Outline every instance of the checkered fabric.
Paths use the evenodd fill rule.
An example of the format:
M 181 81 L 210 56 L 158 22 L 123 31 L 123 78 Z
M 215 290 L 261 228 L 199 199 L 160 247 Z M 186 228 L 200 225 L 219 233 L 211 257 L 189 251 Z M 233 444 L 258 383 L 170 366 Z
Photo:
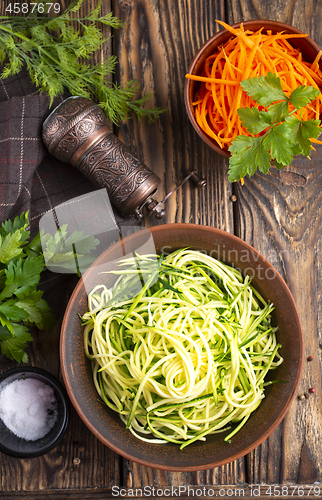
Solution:
M 62 101 L 64 97 L 55 100 L 51 109 L 49 107 L 49 96 L 39 94 L 30 80 L 27 71 L 24 70 L 17 75 L 0 81 L 0 223 L 9 218 L 12 219 L 23 212 L 29 210 L 30 227 L 32 237 L 38 232 L 40 218 L 47 212 L 59 204 L 76 197 L 98 189 L 76 169 L 70 165 L 61 162 L 48 154 L 41 138 L 42 124 L 51 111 L 56 106 Z M 46 297 L 54 309 L 59 309 L 61 294 L 53 292 L 61 280 L 66 280 L 66 276 L 55 275 L 47 271 L 42 282 L 42 289 L 51 291 Z M 138 222 L 133 218 L 124 218 L 115 210 L 114 214 L 117 223 L 124 225 L 132 225 Z

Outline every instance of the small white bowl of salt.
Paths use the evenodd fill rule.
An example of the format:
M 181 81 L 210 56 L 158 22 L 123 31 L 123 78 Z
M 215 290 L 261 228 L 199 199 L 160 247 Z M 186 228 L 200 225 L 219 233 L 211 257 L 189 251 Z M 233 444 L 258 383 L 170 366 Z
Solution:
M 69 417 L 69 406 L 67 394 L 56 378 L 48 372 L 39 368 L 28 366 L 11 369 L 0 375 L 0 451 L 9 455 L 22 458 L 28 458 L 37 457 L 46 453 L 57 445 L 67 429 Z

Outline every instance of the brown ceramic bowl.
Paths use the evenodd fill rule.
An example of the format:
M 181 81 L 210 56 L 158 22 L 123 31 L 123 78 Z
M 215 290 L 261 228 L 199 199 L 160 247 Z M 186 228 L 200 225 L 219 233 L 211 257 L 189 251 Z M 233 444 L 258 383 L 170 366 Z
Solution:
M 198 124 L 195 117 L 192 103 L 197 91 L 200 86 L 200 82 L 185 79 L 184 94 L 185 107 L 190 121 L 198 135 L 203 139 L 205 143 L 217 152 L 229 158 L 230 154 L 228 150 L 221 149 L 217 142 L 205 133 Z M 215 52 L 219 46 L 226 43 L 233 35 L 225 29 L 222 29 L 208 40 L 199 50 L 194 57 L 187 72 L 189 74 L 196 75 L 200 75 L 205 61 L 209 56 Z M 297 34 L 303 34 L 303 32 L 287 24 L 275 21 L 267 20 L 253 20 L 242 22 L 245 30 L 256 31 L 264 26 L 264 34 L 267 30 L 271 30 L 273 34 L 282 31 L 286 33 Z M 289 42 L 293 47 L 297 48 L 302 52 L 304 60 L 308 62 L 313 62 L 316 56 L 321 49 L 308 35 L 306 38 L 290 39 Z M 236 23 L 231 27 L 238 28 L 241 23 Z
M 118 415 L 100 402 L 92 380 L 92 373 L 90 363 L 84 354 L 83 341 L 83 330 L 78 314 L 83 314 L 87 309 L 87 296 L 83 281 L 78 283 L 69 302 L 62 324 L 60 352 L 63 377 L 70 399 L 82 420 L 98 439 L 117 453 L 128 459 L 153 468 L 176 471 L 188 471 L 212 468 L 227 463 L 245 455 L 265 440 L 279 424 L 288 410 L 297 391 L 303 363 L 303 336 L 296 306 L 289 290 L 282 278 L 271 264 L 248 244 L 233 235 L 215 228 L 190 224 L 167 224 L 151 228 L 156 250 L 165 253 L 184 247 L 188 247 L 205 252 L 228 263 L 253 276 L 252 283 L 264 297 L 274 303 L 273 322 L 279 326 L 278 341 L 282 344 L 281 353 L 285 362 L 274 373 L 274 379 L 280 379 L 287 383 L 273 384 L 266 389 L 266 396 L 257 410 L 252 415 L 244 426 L 232 440 L 230 444 L 224 441 L 224 433 L 209 435 L 205 442 L 195 442 L 181 451 L 177 445 L 170 443 L 163 445 L 145 443 L 133 436 L 125 427 Z M 122 245 L 117 243 L 105 251 L 87 271 L 84 276 L 90 287 L 101 281 L 97 281 L 96 266 L 110 261 L 122 255 Z M 136 249 L 141 232 L 126 238 L 127 244 L 132 249 Z

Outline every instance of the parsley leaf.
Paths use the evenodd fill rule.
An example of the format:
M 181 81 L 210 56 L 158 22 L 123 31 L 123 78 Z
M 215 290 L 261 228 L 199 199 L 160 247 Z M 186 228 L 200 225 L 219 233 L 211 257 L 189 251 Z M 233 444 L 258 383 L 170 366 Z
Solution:
M 0 336 L 1 350 L 2 354 L 9 358 L 18 362 L 28 363 L 28 356 L 25 351 L 29 341 L 30 343 L 33 339 L 27 327 L 13 322 L 12 327 L 13 331 L 12 334 L 9 330 L 2 326 L 0 326 Z
M 256 101 L 259 105 L 267 108 L 262 109 L 254 108 L 238 108 L 238 114 L 243 126 L 252 135 L 239 135 L 233 140 L 229 150 L 231 154 L 228 175 L 230 182 L 238 181 L 246 175 L 252 176 L 258 168 L 263 174 L 268 172 L 272 161 L 279 170 L 292 162 L 294 155 L 301 154 L 308 157 L 312 149 L 311 139 L 319 136 L 321 132 L 321 121 L 312 119 L 306 120 L 295 116 L 294 112 L 306 106 L 320 94 L 319 90 L 310 86 L 301 86 L 295 89 L 288 97 L 283 91 L 280 78 L 271 72 L 266 76 L 261 76 L 242 81 L 241 85 L 244 91 Z
M 25 319 L 28 315 L 28 314 L 25 310 L 21 308 L 16 304 L 14 299 L 12 299 L 0 304 L 0 314 L 10 320 L 17 321 L 19 321 Z
M 261 132 L 267 128 L 271 123 L 271 117 L 269 113 L 264 111 L 260 111 L 259 109 L 254 107 L 252 108 L 245 107 L 247 108 L 240 108 L 238 111 L 238 115 L 244 127 L 252 134 L 257 134 Z
M 42 330 L 46 330 L 53 327 L 55 319 L 49 305 L 43 298 L 43 291 L 38 289 L 41 274 L 46 266 L 55 272 L 66 272 L 71 273 L 87 269 L 96 257 L 93 253 L 100 241 L 93 236 L 86 235 L 83 231 L 74 231 L 68 234 L 67 225 L 63 226 L 52 235 L 39 233 L 30 241 L 28 213 L 27 211 L 12 221 L 8 220 L 2 223 L 0 230 L 0 348 L 3 355 L 19 362 L 28 362 L 28 356 L 25 351 L 32 338 L 28 327 L 36 327 Z
M 294 150 L 293 154 L 300 154 L 302 151 L 305 156 L 307 156 L 311 153 L 311 143 L 310 138 L 316 138 L 320 135 L 321 130 L 319 126 L 319 120 L 310 120 L 304 121 L 292 115 L 292 116 L 287 117 L 285 121 L 288 125 L 292 135 L 293 135 L 295 142 L 293 149 Z
M 0 235 L 0 262 L 5 264 L 22 253 L 21 243 L 22 243 L 22 233 L 18 230 L 11 234 L 7 234 L 3 239 Z
M 40 274 L 44 267 L 44 260 L 42 255 L 32 257 L 27 257 L 16 262 L 15 264 L 12 260 L 5 271 L 7 278 L 5 282 L 5 287 L 0 294 L 0 301 L 4 298 L 14 294 L 20 299 L 29 293 L 38 285 L 40 278 Z
M 232 155 L 230 159 L 229 177 L 229 181 L 232 182 L 236 180 L 239 180 L 247 175 L 251 176 L 255 173 L 257 166 L 259 167 L 262 172 L 267 173 L 270 166 L 270 156 L 268 152 L 264 150 L 262 140 L 263 139 L 255 137 L 237 136 L 230 148 Z M 239 154 L 234 154 L 236 152 Z
M 270 156 L 275 159 L 279 163 L 285 165 L 289 165 L 293 159 L 292 148 L 293 145 L 291 132 L 288 127 L 286 123 L 282 123 L 273 127 L 272 127 L 269 133 L 263 140 L 263 146 L 266 151 L 270 152 Z
M 95 257 L 92 253 L 100 242 L 93 236 L 86 235 L 83 231 L 75 230 L 68 236 L 67 225 L 64 225 L 56 231 L 54 235 L 46 234 L 41 236 L 42 244 L 44 249 L 43 253 L 47 267 L 54 272 L 76 272 L 80 276 L 80 271 L 86 270 L 94 261 Z
M 9 218 L 7 221 L 3 222 L 1 227 L 0 230 L 0 235 L 3 237 L 18 230 L 26 230 L 29 224 L 28 218 L 28 214 L 24 212 L 19 216 L 17 216 L 12 222 Z M 28 239 L 29 235 L 28 231 L 23 232 L 25 233 L 20 232 L 22 238 L 23 238 L 25 234 L 25 239 Z
M 307 87 L 303 85 L 296 88 L 291 94 L 289 99 L 292 105 L 297 109 L 304 107 L 317 97 L 319 94 L 319 90 L 313 87 L 309 86 Z
M 289 116 L 289 105 L 288 100 L 284 100 L 284 101 L 277 102 L 269 106 L 269 114 L 271 117 L 271 124 L 273 123 L 277 123 L 283 120 L 288 116 Z
M 281 85 L 280 78 L 270 71 L 266 76 L 262 76 L 250 78 L 242 81 L 241 85 L 244 91 L 250 96 L 260 105 L 267 106 L 271 104 L 276 101 L 285 100 L 286 96 L 283 90 Z
M 18 362 L 28 362 L 28 356 L 25 351 L 28 344 L 32 339 L 28 326 L 36 326 L 41 329 L 47 329 L 52 327 L 55 320 L 51 310 L 46 301 L 42 298 L 43 292 L 37 289 L 41 273 L 45 266 L 43 255 L 30 252 L 28 241 L 31 232 L 27 231 L 28 223 L 28 211 L 15 218 L 13 222 L 9 220 L 4 222 L 0 229 L 0 345 L 2 354 Z

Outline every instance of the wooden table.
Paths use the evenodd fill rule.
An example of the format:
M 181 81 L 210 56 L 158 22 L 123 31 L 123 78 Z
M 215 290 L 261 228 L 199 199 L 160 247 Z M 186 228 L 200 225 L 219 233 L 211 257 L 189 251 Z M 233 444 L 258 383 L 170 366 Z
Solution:
M 243 185 L 229 183 L 227 177 L 227 160 L 214 152 L 199 139 L 187 118 L 183 99 L 184 75 L 195 52 L 218 28 L 216 18 L 230 23 L 257 18 L 277 20 L 291 24 L 308 34 L 322 47 L 322 2 L 311 0 L 292 1 L 266 0 L 103 0 L 103 13 L 112 12 L 124 22 L 124 28 L 114 33 L 114 38 L 105 43 L 97 61 L 113 51 L 118 58 L 119 63 L 115 77 L 119 84 L 133 78 L 139 80 L 143 93 L 156 92 L 148 104 L 169 108 L 154 124 L 134 119 L 124 122 L 116 132 L 138 158 L 144 161 L 163 180 L 158 194 L 159 200 L 177 185 L 191 169 L 195 169 L 208 180 L 202 195 L 188 183 L 167 201 L 165 222 L 190 222 L 217 227 L 237 235 L 255 247 L 278 269 L 291 289 L 298 307 L 305 335 L 305 363 L 299 394 L 314 386 L 317 393 L 302 401 L 296 398 L 283 422 L 263 444 L 242 459 L 212 470 L 187 473 L 162 472 L 125 460 L 100 443 L 85 426 L 73 409 L 68 431 L 61 444 L 45 456 L 30 460 L 20 460 L 0 454 L 0 497 L 7 499 L 103 499 L 115 497 L 145 497 L 154 495 L 161 498 L 183 496 L 238 498 L 245 497 L 322 498 L 322 403 L 321 399 L 322 311 L 321 299 L 322 265 L 322 187 L 321 148 L 317 148 L 311 159 L 295 160 L 292 166 L 281 171 L 272 168 L 268 175 L 256 174 Z M 46 368 L 59 377 L 59 324 L 49 337 L 38 335 L 31 348 L 31 363 Z M 85 13 L 98 4 L 97 0 L 86 0 L 81 11 Z M 156 220 L 146 220 L 146 226 L 157 224 Z M 2 3 L 2 13 L 9 1 Z M 313 361 L 307 362 L 307 356 L 313 356 Z M 63 7 L 70 2 L 63 0 Z

